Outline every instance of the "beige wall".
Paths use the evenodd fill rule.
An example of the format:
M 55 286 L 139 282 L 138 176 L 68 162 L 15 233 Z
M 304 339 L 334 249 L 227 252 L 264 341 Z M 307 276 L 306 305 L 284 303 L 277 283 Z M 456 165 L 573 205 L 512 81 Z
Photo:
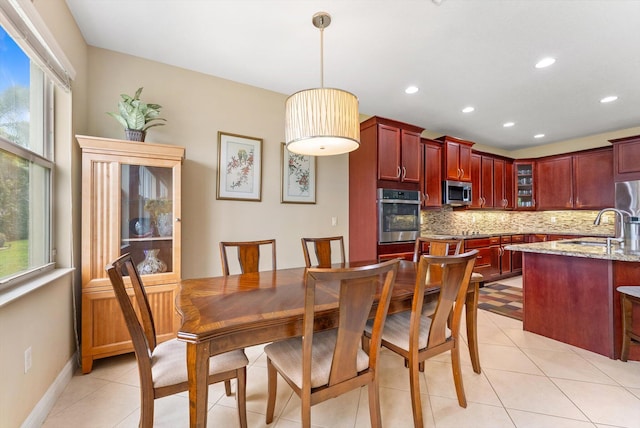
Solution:
M 112 138 L 123 138 L 122 126 L 104 112 L 115 111 L 121 93 L 133 94 L 138 87 L 143 86 L 142 100 L 163 105 L 162 116 L 168 120 L 166 126 L 150 128 L 146 141 L 186 146 L 186 159 L 183 166 L 182 235 L 183 277 L 221 274 L 218 241 L 228 241 L 276 238 L 278 267 L 303 266 L 300 238 L 306 236 L 348 235 L 348 155 L 317 158 L 317 204 L 280 204 L 281 162 L 281 143 L 284 138 L 284 95 L 174 67 L 93 47 L 89 51 L 89 81 L 88 134 Z M 216 200 L 218 131 L 263 138 L 262 202 Z M 337 226 L 331 227 L 331 217 L 339 217 Z

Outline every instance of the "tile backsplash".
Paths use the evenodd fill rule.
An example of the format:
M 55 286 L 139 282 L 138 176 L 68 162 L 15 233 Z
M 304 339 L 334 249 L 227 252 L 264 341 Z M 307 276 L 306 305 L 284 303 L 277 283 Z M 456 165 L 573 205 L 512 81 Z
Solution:
M 529 212 L 531 211 L 473 210 L 463 210 L 447 207 L 437 211 L 422 211 L 422 234 L 469 234 L 476 233 L 483 234 L 506 233 L 545 233 L 599 235 L 615 235 L 615 214 L 610 212 L 604 214 L 600 225 L 596 226 L 593 223 L 598 211 L 587 211 L 577 210 Z

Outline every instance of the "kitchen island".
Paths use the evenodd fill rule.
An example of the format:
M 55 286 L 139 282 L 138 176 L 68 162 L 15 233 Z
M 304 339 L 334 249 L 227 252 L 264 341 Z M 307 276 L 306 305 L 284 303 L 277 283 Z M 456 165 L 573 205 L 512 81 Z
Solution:
M 514 245 L 507 245 L 505 249 L 523 252 L 523 329 L 528 331 L 604 355 L 614 359 L 619 358 L 622 338 L 620 296 L 616 289 L 620 285 L 640 285 L 640 254 L 615 244 L 608 250 L 605 238 L 583 238 L 577 239 Z M 629 360 L 640 360 L 640 347 L 631 346 Z M 640 310 L 633 314 L 635 323 L 640 322 Z

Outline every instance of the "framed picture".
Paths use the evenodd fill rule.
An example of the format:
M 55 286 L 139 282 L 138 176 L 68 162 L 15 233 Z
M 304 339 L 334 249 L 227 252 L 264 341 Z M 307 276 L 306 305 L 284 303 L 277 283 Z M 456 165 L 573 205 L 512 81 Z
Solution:
M 295 154 L 287 150 L 285 142 L 281 146 L 281 177 L 282 175 L 281 200 L 282 203 L 299 203 L 316 204 L 316 156 Z
M 262 155 L 262 139 L 221 132 L 218 132 L 218 166 L 217 199 L 261 201 Z

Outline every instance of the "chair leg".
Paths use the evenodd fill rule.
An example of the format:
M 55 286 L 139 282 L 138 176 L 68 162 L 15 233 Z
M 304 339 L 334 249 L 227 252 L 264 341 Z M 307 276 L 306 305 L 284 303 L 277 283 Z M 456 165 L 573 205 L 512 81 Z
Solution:
M 139 428 L 152 428 L 154 420 L 154 404 L 153 391 L 151 391 L 151 395 L 141 394 L 141 402 L 140 415 Z
M 625 362 L 628 360 L 629 350 L 630 350 L 631 338 L 629 334 L 629 331 L 632 325 L 632 302 L 625 296 L 627 295 L 621 293 L 622 324 L 622 346 L 620 358 L 621 361 Z
M 459 348 L 458 343 L 451 349 L 451 356 L 454 382 L 457 396 L 460 407 L 467 408 L 467 403 L 463 383 L 460 361 Z
M 411 397 L 414 426 L 416 428 L 421 428 L 424 426 L 423 421 L 420 392 L 419 373 L 419 363 L 411 358 L 409 361 L 410 385 Z
M 475 373 L 480 374 L 481 370 L 478 346 L 477 329 L 477 311 L 479 288 L 477 283 L 469 284 L 469 290 L 467 293 L 465 303 L 465 315 L 468 345 L 473 369 Z
M 372 428 L 382 428 L 380 405 L 379 392 L 379 383 L 377 377 L 377 375 L 375 380 L 367 386 L 368 390 L 370 420 Z
M 237 380 L 237 391 L 236 396 L 239 416 L 240 426 L 242 428 L 247 428 L 246 396 L 246 367 L 241 367 L 243 368 L 238 369 L 236 374 Z
M 269 424 L 273 422 L 274 413 L 276 396 L 277 392 L 277 372 L 270 359 L 267 357 L 268 381 L 268 391 L 267 404 L 266 419 L 266 423 Z
M 225 388 L 225 392 L 226 396 L 230 396 L 232 395 L 231 386 L 230 380 L 225 380 L 224 382 Z
M 309 393 L 305 394 L 303 391 L 301 398 L 301 420 L 303 428 L 311 428 L 311 399 Z

